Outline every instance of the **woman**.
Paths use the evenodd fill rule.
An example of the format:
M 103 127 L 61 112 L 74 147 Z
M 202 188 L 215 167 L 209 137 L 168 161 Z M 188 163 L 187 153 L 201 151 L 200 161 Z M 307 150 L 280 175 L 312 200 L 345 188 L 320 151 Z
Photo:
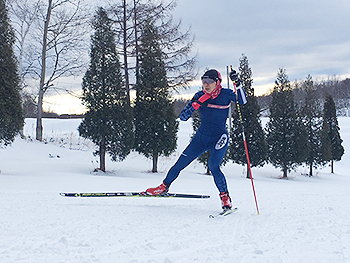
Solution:
M 192 140 L 172 168 L 168 171 L 167 175 L 162 184 L 157 187 L 147 189 L 145 194 L 154 195 L 159 195 L 167 193 L 172 182 L 178 177 L 179 173 L 193 161 L 203 153 L 209 150 L 210 154 L 208 165 L 214 179 L 215 184 L 219 191 L 223 210 L 231 209 L 232 205 L 228 190 L 226 179 L 220 168 L 220 165 L 228 147 L 228 133 L 226 129 L 226 122 L 228 115 L 231 101 L 236 102 L 236 94 L 230 89 L 223 89 L 221 85 L 222 78 L 220 73 L 216 69 L 207 70 L 201 78 L 203 86 L 203 90 L 196 93 L 193 98 L 182 111 L 179 116 L 182 121 L 187 121 L 191 116 L 194 111 L 199 109 L 201 118 L 201 124 Z M 239 84 L 238 76 L 235 72 L 229 76 Z M 239 101 L 242 101 L 239 96 Z

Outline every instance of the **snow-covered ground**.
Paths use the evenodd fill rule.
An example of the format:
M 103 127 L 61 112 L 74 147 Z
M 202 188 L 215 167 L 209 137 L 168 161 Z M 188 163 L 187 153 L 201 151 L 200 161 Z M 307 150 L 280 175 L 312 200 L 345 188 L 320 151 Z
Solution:
M 197 162 L 190 165 L 171 186 L 171 192 L 208 194 L 212 197 L 206 200 L 149 198 L 66 198 L 59 196 L 59 192 L 139 191 L 159 184 L 188 142 L 192 132 L 190 123 L 180 123 L 178 150 L 170 158 L 161 157 L 159 163 L 159 174 L 150 173 L 151 161 L 136 153 L 132 153 L 122 163 L 107 162 L 108 174 L 92 173 L 98 159 L 92 155 L 93 145 L 78 136 L 77 130 L 80 120 L 44 120 L 45 143 L 18 139 L 10 146 L 0 150 L 0 263 L 43 263 L 126 262 L 133 263 L 150 262 L 171 263 L 186 262 L 233 263 L 301 262 L 310 263 L 350 262 L 350 172 L 350 156 L 347 151 L 350 146 L 350 118 L 339 118 L 342 137 L 346 151 L 342 160 L 335 165 L 335 174 L 329 174 L 329 167 L 317 170 L 317 175 L 311 178 L 302 176 L 309 169 L 302 167 L 290 174 L 290 180 L 277 179 L 282 173 L 270 165 L 253 169 L 254 181 L 260 212 L 257 216 L 250 180 L 245 179 L 245 170 L 240 166 L 229 163 L 223 169 L 226 174 L 232 199 L 239 210 L 234 214 L 223 218 L 209 219 L 209 215 L 220 211 L 220 201 L 212 178 L 204 174 L 205 168 Z M 34 120 L 27 118 L 24 133 L 33 138 L 35 130 Z

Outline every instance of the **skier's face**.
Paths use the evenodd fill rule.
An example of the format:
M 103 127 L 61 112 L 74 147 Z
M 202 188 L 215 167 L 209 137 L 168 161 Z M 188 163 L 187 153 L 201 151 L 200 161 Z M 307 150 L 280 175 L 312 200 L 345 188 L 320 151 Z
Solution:
M 206 81 L 207 79 L 204 79 L 202 81 L 203 85 L 203 89 L 205 92 L 206 93 L 210 94 L 215 89 L 216 85 L 216 81 L 214 79 L 211 83 L 211 81 Z M 212 79 L 208 79 L 209 80 L 210 80 Z

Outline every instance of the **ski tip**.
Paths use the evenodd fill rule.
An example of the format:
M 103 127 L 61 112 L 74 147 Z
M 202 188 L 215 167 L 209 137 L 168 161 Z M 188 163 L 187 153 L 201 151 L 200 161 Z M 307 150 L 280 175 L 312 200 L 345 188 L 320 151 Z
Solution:
M 209 218 L 214 219 L 212 218 L 224 217 L 237 211 L 238 209 L 239 208 L 235 207 L 231 209 L 226 209 L 221 212 L 217 214 L 215 214 L 213 215 L 214 214 L 209 215 Z

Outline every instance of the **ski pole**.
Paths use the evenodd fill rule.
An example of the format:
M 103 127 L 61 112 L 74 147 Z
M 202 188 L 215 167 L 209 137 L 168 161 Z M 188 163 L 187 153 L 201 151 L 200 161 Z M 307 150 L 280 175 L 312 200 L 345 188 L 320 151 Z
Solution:
M 247 144 L 245 136 L 244 125 L 242 114 L 240 109 L 240 105 L 238 99 L 238 94 L 236 85 L 236 81 L 231 79 L 233 83 L 234 91 L 236 95 L 236 105 L 239 117 L 239 120 L 241 124 L 242 131 L 241 133 L 246 155 L 248 168 L 252 186 L 257 212 L 258 216 L 259 215 L 259 211 L 256 194 L 253 179 L 249 155 Z M 230 66 L 231 72 L 233 72 L 233 70 L 232 65 Z
M 232 109 L 231 104 L 230 102 L 229 111 L 229 129 L 231 132 L 232 126 Z M 230 89 L 230 84 L 229 86 L 230 82 L 229 71 L 229 66 L 226 67 L 227 71 L 227 88 Z

